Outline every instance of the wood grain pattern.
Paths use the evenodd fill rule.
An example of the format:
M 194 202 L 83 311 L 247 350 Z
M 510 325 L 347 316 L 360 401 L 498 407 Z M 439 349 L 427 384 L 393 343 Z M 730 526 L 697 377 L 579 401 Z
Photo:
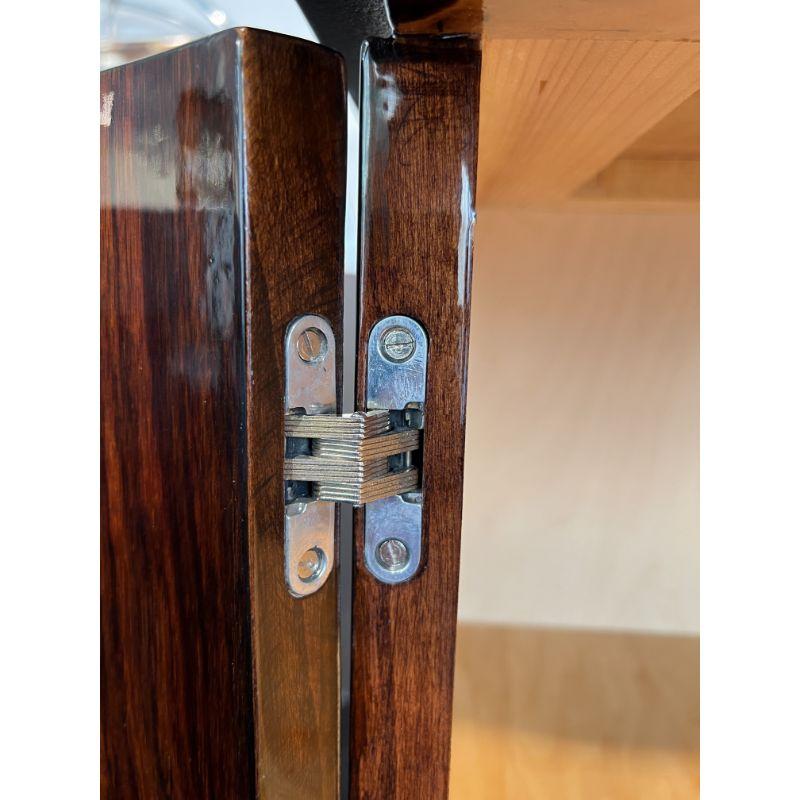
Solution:
M 323 592 L 301 602 L 290 600 L 276 565 L 282 558 L 282 337 L 287 322 L 302 312 L 324 313 L 340 331 L 344 178 L 344 101 L 341 60 L 316 45 L 240 28 L 101 75 L 101 778 L 103 798 L 325 798 L 337 795 L 338 667 L 335 576 Z
M 481 88 L 481 161 L 480 188 L 481 202 L 495 205 L 544 206 L 567 199 L 658 123 L 699 90 L 699 43 L 691 41 L 674 41 L 554 38 L 550 39 L 492 39 L 484 43 L 484 65 Z
M 602 200 L 606 202 L 627 203 L 640 209 L 651 208 L 656 204 L 699 203 L 699 176 L 700 110 L 699 91 L 695 93 L 640 137 L 607 166 L 574 193 L 573 199 L 581 202 Z
M 612 164 L 633 143 L 670 116 L 674 133 L 676 123 L 686 128 L 686 114 L 674 114 L 699 87 L 699 5 L 697 0 L 610 0 L 601 4 L 576 0 L 544 0 L 532 4 L 513 0 L 387 0 L 394 28 L 401 34 L 480 34 L 483 47 L 479 191 L 482 205 L 525 206 L 566 205 L 575 191 L 594 201 L 681 203 L 695 198 L 697 186 L 697 164 L 663 164 L 631 162 Z
M 697 13 L 697 0 L 605 0 L 601 3 L 578 0 L 539 0 L 535 3 L 516 0 L 388 0 L 389 15 L 396 31 L 401 34 L 466 34 L 481 35 L 484 40 L 494 38 L 582 38 L 586 39 L 699 40 L 699 17 Z
M 108 116 L 101 127 L 102 167 L 101 200 L 101 492 L 101 763 L 104 798 L 253 796 L 255 771 L 253 739 L 250 644 L 244 487 L 243 374 L 240 213 L 241 203 L 234 171 L 240 167 L 234 132 L 237 104 L 235 40 L 223 37 L 104 73 L 101 85 Z
M 388 314 L 407 314 L 422 323 L 430 339 L 423 467 L 424 508 L 423 525 L 424 552 L 421 572 L 407 584 L 390 586 L 377 582 L 365 569 L 363 559 L 363 513 L 355 514 L 355 550 L 351 732 L 351 798 L 390 799 L 446 798 L 447 792 L 459 553 L 473 218 L 476 165 L 480 51 L 472 39 L 416 40 L 371 41 L 363 62 L 362 126 L 365 133 L 362 145 L 361 294 L 357 399 L 364 408 L 366 343 L 373 324 Z
M 451 796 L 454 800 L 529 800 L 536 797 L 551 800 L 610 798 L 617 800 L 689 800 L 699 797 L 699 641 L 698 637 L 617 632 L 472 625 L 459 624 L 456 659 Z
M 311 800 L 332 800 L 339 795 L 339 639 L 336 567 L 321 590 L 301 600 L 290 596 L 284 583 L 283 530 L 284 509 L 282 471 L 283 456 L 284 336 L 288 324 L 301 313 L 318 314 L 330 320 L 338 343 L 342 341 L 346 113 L 343 63 L 338 55 L 309 43 L 247 31 L 243 56 L 244 117 L 247 125 L 247 183 L 250 191 L 247 236 L 249 326 L 248 395 L 249 511 L 259 797 Z M 342 347 L 337 348 L 337 400 L 341 410 Z M 265 45 L 247 47 L 250 38 Z

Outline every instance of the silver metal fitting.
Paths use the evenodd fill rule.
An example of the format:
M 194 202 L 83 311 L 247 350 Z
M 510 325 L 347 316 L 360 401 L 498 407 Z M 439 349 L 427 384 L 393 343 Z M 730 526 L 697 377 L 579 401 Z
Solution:
M 336 413 L 336 348 L 334 334 L 328 321 L 316 315 L 307 315 L 294 321 L 288 328 L 285 339 L 286 391 L 284 401 L 284 412 L 300 411 L 309 416 Z M 292 482 L 287 484 L 284 520 L 284 574 L 286 585 L 294 596 L 303 597 L 318 591 L 326 582 L 335 560 L 335 509 L 333 505 L 310 497 L 298 497 L 297 485 Z M 285 481 L 293 480 L 285 475 Z
M 285 581 L 291 593 L 297 597 L 307 596 L 319 590 L 327 580 L 335 559 L 334 541 L 335 509 L 333 504 L 313 500 L 309 501 L 299 500 L 286 505 L 285 516 L 284 543 L 285 548 L 284 571 Z
M 326 581 L 335 560 L 335 501 L 365 506 L 365 562 L 369 571 L 381 582 L 393 584 L 409 580 L 418 571 L 421 559 L 423 496 L 413 454 L 420 448 L 424 416 L 428 346 L 427 337 L 420 325 L 408 317 L 392 316 L 378 322 L 369 335 L 367 359 L 367 411 L 344 415 L 336 415 L 336 344 L 331 325 L 321 317 L 309 314 L 292 322 L 285 337 L 286 391 L 284 406 L 285 461 L 284 569 L 286 585 L 294 596 L 303 597 L 318 591 Z
M 428 342 L 426 333 L 416 320 L 400 315 L 385 318 L 377 323 L 370 333 L 367 356 L 367 409 L 389 409 L 399 423 L 418 430 L 423 428 L 428 354 Z M 382 582 L 392 584 L 404 582 L 413 577 L 419 569 L 422 547 L 422 522 L 423 494 L 418 484 L 411 491 L 401 492 L 365 505 L 365 564 L 372 575 Z
M 403 363 L 409 360 L 413 355 L 416 348 L 416 342 L 412 333 L 407 329 L 401 326 L 397 326 L 388 329 L 382 334 L 379 345 L 381 354 L 385 358 L 394 363 Z
M 365 508 L 365 563 L 370 573 L 383 583 L 396 584 L 409 580 L 418 571 L 421 555 L 422 511 L 422 492 L 413 492 L 400 496 L 394 496 L 372 503 Z

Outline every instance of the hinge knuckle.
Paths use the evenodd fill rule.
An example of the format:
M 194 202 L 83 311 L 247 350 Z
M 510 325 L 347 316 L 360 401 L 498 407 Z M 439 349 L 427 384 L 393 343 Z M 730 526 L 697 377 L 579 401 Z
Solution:
M 404 428 L 392 429 L 388 409 L 342 415 L 288 415 L 285 421 L 285 434 L 287 438 L 303 438 L 311 441 L 310 454 L 299 454 L 286 458 L 284 468 L 286 481 L 312 482 L 313 498 L 325 501 L 345 502 L 359 505 L 415 489 L 418 478 L 417 469 L 409 464 L 410 454 L 419 448 L 419 430 Z

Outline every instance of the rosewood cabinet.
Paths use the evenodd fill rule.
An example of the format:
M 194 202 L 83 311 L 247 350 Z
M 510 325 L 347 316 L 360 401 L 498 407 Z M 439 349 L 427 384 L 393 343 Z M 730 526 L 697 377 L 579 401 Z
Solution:
M 377 323 L 403 317 L 427 344 L 425 390 L 404 410 L 418 445 L 401 469 L 414 469 L 419 544 L 408 580 L 377 579 L 367 560 L 410 556 L 390 515 L 379 534 L 382 554 L 366 545 L 370 504 L 355 511 L 353 599 L 337 603 L 339 538 L 339 505 L 318 499 L 317 481 L 285 481 L 286 427 L 297 369 L 324 363 L 328 415 L 341 412 L 346 99 L 342 59 L 327 48 L 276 34 L 240 28 L 101 74 L 101 772 L 103 798 L 336 799 L 348 785 L 350 798 L 447 798 L 458 567 L 477 141 L 479 49 L 469 38 L 370 41 L 362 60 L 362 154 L 356 408 L 373 411 L 368 350 Z M 292 509 L 326 506 L 333 546 L 312 541 L 300 560 L 287 560 Z M 352 619 L 351 703 L 343 709 L 339 621 Z M 401 325 L 380 341 L 387 364 L 403 363 L 408 331 Z M 300 330 L 291 326 L 309 314 L 321 321 Z M 293 590 L 298 575 L 311 589 Z

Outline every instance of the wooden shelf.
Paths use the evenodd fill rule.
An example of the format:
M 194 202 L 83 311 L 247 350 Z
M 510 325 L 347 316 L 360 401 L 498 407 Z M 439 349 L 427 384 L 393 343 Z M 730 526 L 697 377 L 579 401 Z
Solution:
M 699 43 L 690 41 L 563 39 L 490 39 L 485 42 L 482 79 L 478 201 L 480 205 L 549 206 L 563 202 L 594 181 L 600 188 L 599 196 L 640 198 L 693 199 L 697 193 L 697 155 L 681 158 L 682 165 L 666 164 L 662 153 L 679 151 L 685 141 L 697 138 L 700 116 L 685 112 L 684 105 L 694 108 L 699 87 Z
M 670 800 L 686 800 L 699 797 L 699 639 L 694 637 L 469 625 L 458 626 L 450 797 L 454 800 Z

